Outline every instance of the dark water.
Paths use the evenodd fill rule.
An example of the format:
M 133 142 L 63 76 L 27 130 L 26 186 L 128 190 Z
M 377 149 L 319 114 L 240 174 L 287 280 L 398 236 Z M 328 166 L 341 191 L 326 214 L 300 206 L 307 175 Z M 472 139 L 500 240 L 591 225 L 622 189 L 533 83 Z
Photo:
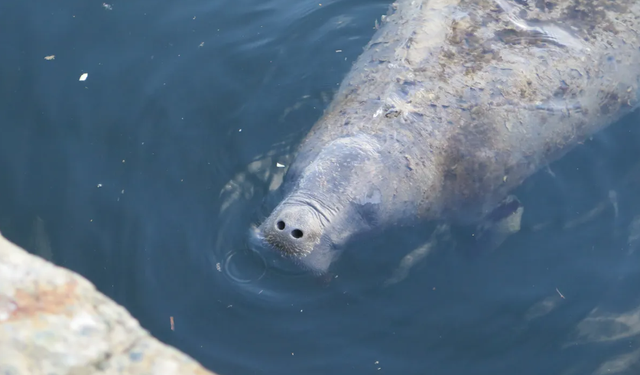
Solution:
M 262 201 L 289 161 L 292 148 L 319 117 L 344 75 L 374 32 L 374 20 L 387 11 L 388 1 L 343 0 L 330 2 L 292 1 L 126 1 L 104 5 L 98 1 L 6 1 L 0 2 L 0 231 L 13 241 L 89 278 L 100 290 L 129 309 L 156 337 L 181 349 L 220 374 L 488 374 L 632 374 L 640 371 L 640 116 L 633 114 L 530 179 L 516 193 L 525 206 L 522 230 L 491 254 L 468 254 L 462 244 L 450 250 L 451 240 L 412 268 L 404 281 L 384 286 L 403 256 L 430 238 L 424 227 L 393 230 L 352 247 L 335 266 L 335 277 L 327 284 L 303 274 L 272 270 L 246 251 L 247 230 L 260 218 Z

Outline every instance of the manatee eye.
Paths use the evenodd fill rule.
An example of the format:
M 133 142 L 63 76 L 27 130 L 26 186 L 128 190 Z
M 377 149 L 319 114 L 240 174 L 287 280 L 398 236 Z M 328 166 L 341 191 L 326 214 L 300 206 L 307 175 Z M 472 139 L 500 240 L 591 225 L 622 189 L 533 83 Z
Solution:
M 276 225 L 279 230 L 283 230 L 285 229 L 285 225 L 284 221 L 281 220 L 277 222 Z
M 303 232 L 302 231 L 298 229 L 295 229 L 291 231 L 292 238 L 293 237 L 297 239 L 301 238 L 303 236 Z

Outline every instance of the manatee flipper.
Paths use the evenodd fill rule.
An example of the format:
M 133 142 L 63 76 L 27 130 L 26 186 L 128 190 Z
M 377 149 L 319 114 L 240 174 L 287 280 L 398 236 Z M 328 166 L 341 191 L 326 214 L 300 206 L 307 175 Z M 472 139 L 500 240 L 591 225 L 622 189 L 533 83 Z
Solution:
M 521 225 L 521 220 L 524 208 L 520 201 L 513 195 L 509 195 L 476 227 L 475 240 L 475 246 L 481 250 L 490 252 L 496 249 L 510 236 L 520 231 Z
M 451 240 L 450 226 L 446 224 L 442 224 L 437 226 L 427 242 L 412 251 L 403 257 L 398 267 L 394 271 L 392 276 L 384 282 L 384 286 L 388 286 L 399 282 L 405 279 L 408 275 L 411 268 L 424 258 L 439 244 Z

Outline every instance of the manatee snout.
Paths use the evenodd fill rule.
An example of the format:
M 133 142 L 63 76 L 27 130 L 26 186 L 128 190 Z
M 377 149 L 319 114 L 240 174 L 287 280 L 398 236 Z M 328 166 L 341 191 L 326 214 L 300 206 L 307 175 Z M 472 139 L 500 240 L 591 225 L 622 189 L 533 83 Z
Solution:
M 324 273 L 354 234 L 369 230 L 376 226 L 381 212 L 380 204 L 383 200 L 380 192 L 386 175 L 376 140 L 364 135 L 340 138 L 324 145 L 314 157 L 308 157 L 309 153 L 303 149 L 289 171 L 295 171 L 285 183 L 286 196 L 257 230 L 259 237 L 274 250 L 282 255 L 290 257 L 294 262 L 317 273 Z
M 337 255 L 336 245 L 330 233 L 332 226 L 325 216 L 321 213 L 321 209 L 308 202 L 302 202 L 298 199 L 286 198 L 258 228 L 258 237 L 270 248 L 269 250 L 290 259 L 294 263 L 317 274 L 324 274 Z
M 310 253 L 319 242 L 323 228 L 321 220 L 315 209 L 303 203 L 291 204 L 283 203 L 269 217 L 260 227 L 261 235 L 267 243 L 285 255 L 294 256 L 304 256 Z

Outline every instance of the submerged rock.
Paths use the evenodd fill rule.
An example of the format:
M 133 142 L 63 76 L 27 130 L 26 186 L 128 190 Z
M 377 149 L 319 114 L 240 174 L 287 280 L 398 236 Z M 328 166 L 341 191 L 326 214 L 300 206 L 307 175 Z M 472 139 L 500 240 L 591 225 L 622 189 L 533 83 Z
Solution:
M 0 374 L 92 374 L 96 373 L 141 374 L 212 374 L 193 359 L 173 348 L 162 343 L 153 337 L 123 308 L 98 291 L 93 284 L 78 274 L 57 266 L 18 247 L 0 235 Z

